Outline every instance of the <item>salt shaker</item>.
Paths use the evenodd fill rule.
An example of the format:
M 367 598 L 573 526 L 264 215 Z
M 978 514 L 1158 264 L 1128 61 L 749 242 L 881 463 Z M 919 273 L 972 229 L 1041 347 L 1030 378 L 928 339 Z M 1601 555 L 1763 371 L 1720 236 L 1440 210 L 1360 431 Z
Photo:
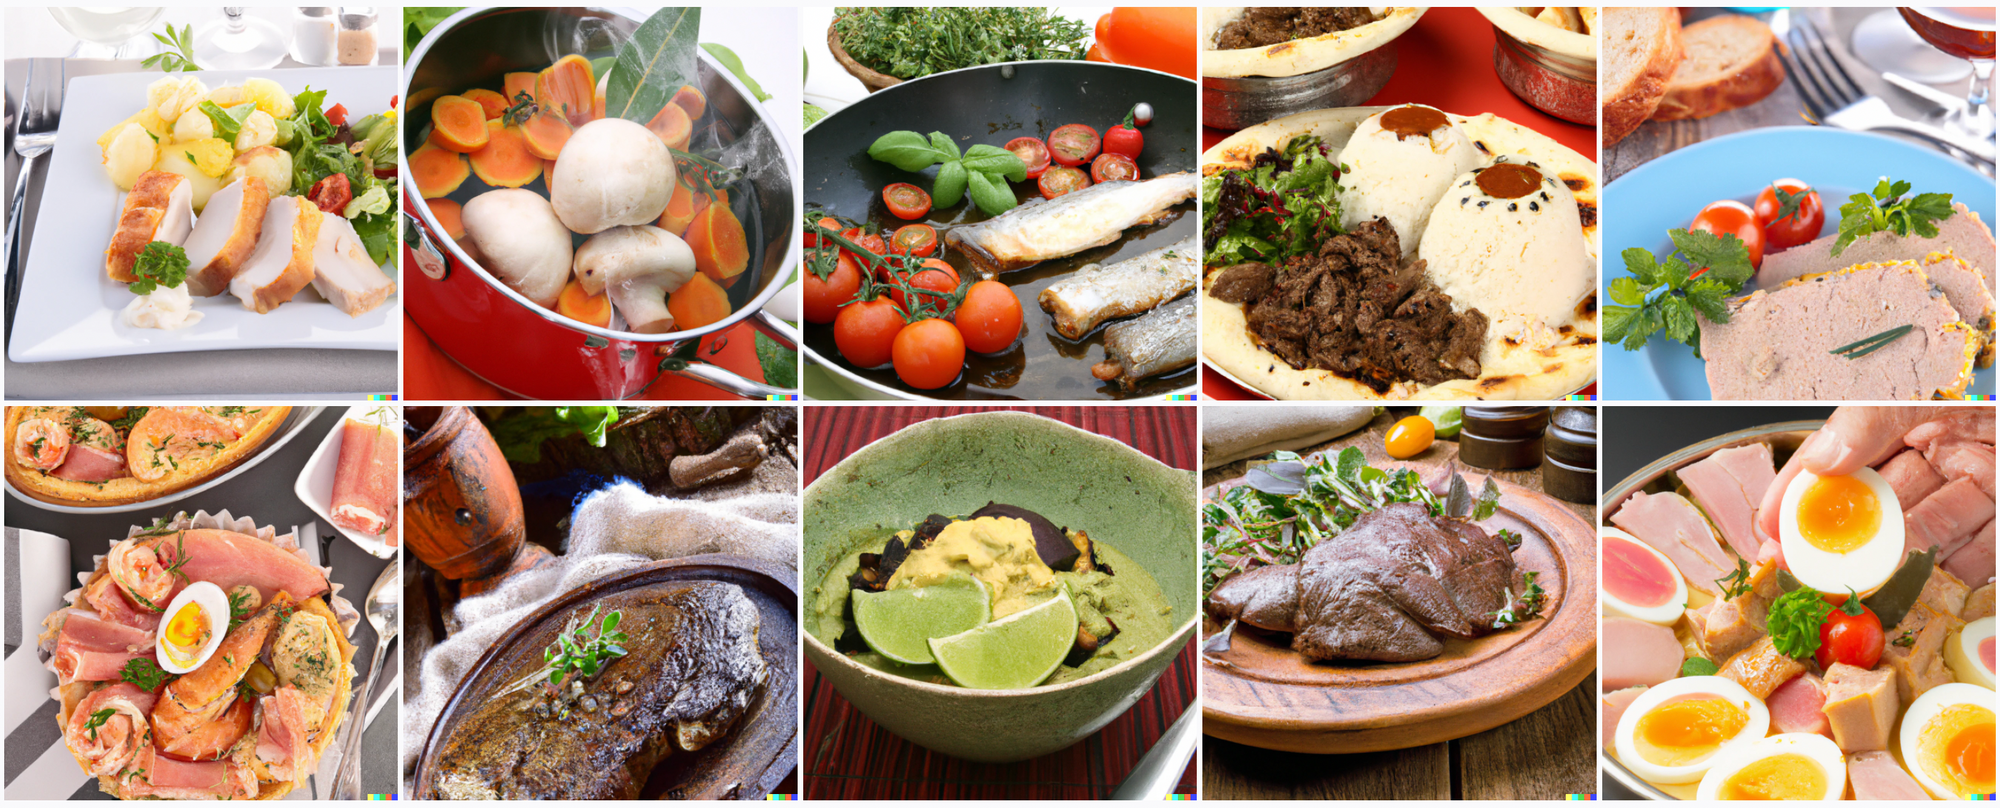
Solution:
M 378 49 L 377 26 L 377 15 L 374 7 L 340 7 L 338 17 L 337 57 L 339 65 L 369 65 L 374 63 Z
M 331 7 L 298 7 L 293 18 L 293 38 L 290 55 L 300 63 L 312 66 L 331 66 L 336 64 L 336 30 L 335 9 Z

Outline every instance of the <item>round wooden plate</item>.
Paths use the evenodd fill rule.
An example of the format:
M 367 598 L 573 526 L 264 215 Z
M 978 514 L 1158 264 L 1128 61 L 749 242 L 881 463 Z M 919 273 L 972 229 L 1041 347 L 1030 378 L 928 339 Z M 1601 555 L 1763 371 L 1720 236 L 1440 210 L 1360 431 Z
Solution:
M 1512 529 L 1524 537 L 1513 558 L 1523 571 L 1536 571 L 1549 599 L 1542 619 L 1474 640 L 1445 639 L 1441 656 L 1412 663 L 1312 663 L 1289 648 L 1290 636 L 1238 627 L 1227 652 L 1202 654 L 1203 730 L 1206 734 L 1261 748 L 1308 753 L 1354 753 L 1409 748 L 1464 737 L 1510 722 L 1544 706 L 1574 688 L 1595 668 L 1597 631 L 1597 533 L 1586 520 L 1552 497 L 1500 481 L 1501 498 L 1496 515 L 1480 524 L 1488 530 Z M 1205 502 L 1242 482 L 1236 479 L 1204 490 Z M 1485 484 L 1477 471 L 1461 471 L 1475 492 Z M 1212 618 L 1204 618 L 1204 639 L 1224 627 Z M 1430 480 L 1437 469 L 1416 466 Z
M 614 593 L 654 586 L 693 582 L 736 583 L 759 608 L 761 620 L 758 638 L 769 674 L 763 694 L 730 735 L 694 754 L 676 752 L 665 757 L 655 769 L 643 794 L 668 799 L 764 799 L 796 766 L 798 747 L 798 598 L 794 571 L 768 562 L 726 554 L 709 554 L 653 562 L 591 583 L 555 598 L 508 630 L 468 671 L 427 738 L 412 781 L 416 799 L 436 799 L 429 785 L 431 755 L 455 729 L 459 720 L 495 690 L 509 683 L 500 680 L 501 661 L 515 652 L 540 657 L 549 637 L 562 629 L 555 616 L 566 615 L 571 607 Z

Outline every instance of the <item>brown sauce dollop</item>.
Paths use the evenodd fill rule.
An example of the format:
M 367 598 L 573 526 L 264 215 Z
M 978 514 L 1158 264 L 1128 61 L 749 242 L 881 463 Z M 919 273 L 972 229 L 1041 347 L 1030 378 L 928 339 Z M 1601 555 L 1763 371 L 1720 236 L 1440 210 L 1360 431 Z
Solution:
M 1497 163 L 1476 174 L 1476 181 L 1480 189 L 1490 196 L 1505 199 L 1518 199 L 1539 190 L 1543 177 L 1540 172 L 1529 166 L 1511 163 Z
M 1382 128 L 1397 135 L 1400 141 L 1412 136 L 1425 136 L 1449 125 L 1449 119 L 1441 112 L 1432 108 L 1416 105 L 1407 105 L 1384 112 L 1380 120 Z

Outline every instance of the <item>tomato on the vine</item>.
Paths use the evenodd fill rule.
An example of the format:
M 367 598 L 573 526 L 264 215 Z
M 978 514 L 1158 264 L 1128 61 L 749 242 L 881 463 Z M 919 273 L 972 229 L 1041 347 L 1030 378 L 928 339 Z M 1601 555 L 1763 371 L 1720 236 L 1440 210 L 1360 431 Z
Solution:
M 912 288 L 947 294 L 958 289 L 960 277 L 951 265 L 939 259 L 926 259 L 922 265 L 922 269 L 910 275 L 906 282 Z M 889 295 L 906 311 L 910 311 L 914 308 L 901 288 L 893 288 Z M 941 297 L 925 295 L 919 295 L 923 301 L 935 304 L 941 301 Z
M 868 231 L 865 227 L 858 226 L 841 231 L 841 237 L 870 253 L 876 258 L 888 255 L 885 241 L 878 235 Z M 843 252 L 856 262 L 857 266 L 864 268 L 869 265 L 866 257 L 855 255 L 843 248 Z
M 1751 208 L 1743 203 L 1733 200 L 1722 200 L 1706 206 L 1695 218 L 1689 230 L 1707 231 L 1718 236 L 1734 235 L 1745 244 L 1753 268 L 1760 267 L 1765 245 L 1764 232 Z M 1707 269 L 1703 267 L 1696 270 L 1696 276 Z
M 926 319 L 908 325 L 893 337 L 893 364 L 898 377 L 911 387 L 928 390 L 944 387 L 959 377 L 963 370 L 966 345 L 958 329 L 950 322 L 939 319 Z
M 1054 161 L 1065 166 L 1078 166 L 1087 163 L 1100 152 L 1101 141 L 1095 129 L 1083 124 L 1069 124 L 1057 128 L 1050 135 L 1047 141 Z
M 1021 303 L 1011 288 L 998 281 L 982 280 L 971 285 L 955 314 L 954 321 L 963 338 L 966 348 L 977 353 L 996 353 L 1012 346 L 1021 334 L 1023 318 Z
M 807 271 L 802 278 L 803 306 L 803 316 L 810 323 L 833 323 L 842 307 L 852 301 L 860 285 L 861 273 L 851 258 L 843 253 L 837 257 L 835 269 L 823 280 L 815 273 Z
M 1757 196 L 1754 207 L 1755 218 L 1763 227 L 1767 249 L 1773 253 L 1817 239 L 1825 221 L 1825 210 L 1819 194 L 1800 180 L 1787 178 L 1778 180 L 1765 187 Z M 1786 203 L 1778 197 L 1780 192 L 1794 201 L 1789 212 L 1785 211 Z
M 809 230 L 804 236 L 804 246 L 809 248 L 819 246 L 820 239 L 817 231 Z M 825 229 L 837 231 L 841 229 L 838 221 L 831 217 L 823 217 L 818 221 L 818 225 Z
M 889 248 L 892 253 L 899 255 L 907 254 L 925 257 L 932 255 L 937 246 L 937 231 L 931 226 L 924 224 L 911 224 L 897 229 L 890 240 Z
M 1026 165 L 1028 179 L 1038 179 L 1048 168 L 1051 162 L 1050 153 L 1045 143 L 1037 137 L 1019 137 L 1008 142 L 1003 148 L 1013 153 Z
M 931 210 L 932 202 L 930 195 L 917 186 L 907 183 L 895 183 L 886 187 L 883 192 L 884 201 L 892 214 L 904 220 L 913 220 L 921 218 Z
M 834 336 L 836 345 L 842 356 L 857 367 L 866 368 L 878 367 L 891 361 L 894 341 L 905 325 L 904 312 L 886 297 L 877 297 L 869 300 L 858 301 L 841 309 L 834 321 Z

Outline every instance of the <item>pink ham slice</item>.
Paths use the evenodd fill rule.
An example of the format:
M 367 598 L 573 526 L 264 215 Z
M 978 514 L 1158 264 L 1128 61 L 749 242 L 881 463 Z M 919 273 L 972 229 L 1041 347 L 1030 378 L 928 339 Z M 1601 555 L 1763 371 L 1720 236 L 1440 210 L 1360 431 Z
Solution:
M 194 529 L 163 538 L 155 547 L 163 566 L 171 566 L 179 557 L 178 553 L 184 547 L 188 560 L 180 569 L 186 579 L 213 583 L 226 591 L 240 585 L 256 586 L 264 602 L 269 602 L 277 592 L 284 591 L 301 600 L 319 595 L 329 590 L 323 573 L 298 555 L 256 537 L 224 530 Z
M 1684 652 L 1672 629 L 1664 626 L 1625 618 L 1605 619 L 1602 625 L 1601 681 L 1603 687 L 1614 691 L 1636 686 L 1656 685 L 1678 676 L 1684 657 Z
M 157 696 L 130 683 L 121 682 L 89 693 L 73 710 L 65 730 L 65 743 L 80 760 L 88 761 L 87 771 L 94 776 L 115 775 L 123 771 L 146 747 L 147 717 Z M 113 713 L 92 728 L 93 715 L 108 709 Z
M 140 768 L 145 769 L 145 776 L 127 779 L 123 796 L 127 798 L 148 797 L 195 800 L 236 799 L 255 797 L 258 793 L 258 783 L 248 769 L 228 760 L 193 762 L 177 760 L 158 753 L 149 745 L 140 755 Z
M 1901 451 L 1877 469 L 1890 485 L 1898 500 L 1906 511 L 1943 486 L 1946 481 L 1923 455 L 1921 451 L 1912 449 Z
M 1689 586 L 1712 595 L 1720 593 L 1715 581 L 1728 575 L 1734 568 L 1717 542 L 1706 520 L 1691 502 L 1675 493 L 1650 494 L 1639 492 L 1633 494 L 1610 519 L 1613 523 L 1668 556 L 1682 573 Z
M 1755 528 L 1755 510 L 1775 478 L 1772 454 L 1768 444 L 1757 443 L 1720 450 L 1699 461 L 1679 469 L 1677 473 L 1695 500 L 1720 529 L 1725 540 L 1743 558 L 1755 557 L 1758 545 L 1766 538 Z
M 126 663 L 134 659 L 154 657 L 154 636 L 152 632 L 103 620 L 89 612 L 71 611 L 65 619 L 59 634 L 52 661 L 61 681 L 117 681 Z
M 1928 461 L 1944 479 L 1970 479 L 1989 497 L 1995 496 L 1996 459 L 1993 445 L 1974 441 L 1946 440 L 1935 443 L 1923 453 Z
M 1601 742 L 1604 749 L 1615 749 L 1616 731 L 1624 712 L 1648 688 L 1641 686 L 1622 689 L 1604 694 L 1601 699 L 1600 713 L 1601 717 Z
M 1932 798 L 1895 759 L 1888 751 L 1866 751 L 1850 755 L 1847 760 L 1847 777 L 1856 800 L 1887 800 L 1930 801 Z
M 1771 693 L 1767 701 L 1771 722 L 1778 731 L 1788 733 L 1811 733 L 1831 737 L 1830 725 L 1823 710 L 1826 700 L 1825 684 L 1817 675 L 1807 672 L 1781 685 Z
M 1993 519 L 1995 512 L 1994 497 L 1982 491 L 1967 477 L 1952 480 L 1905 512 L 1906 526 L 1906 550 L 1919 550 L 1936 546 L 1940 558 L 1948 557 L 1972 537 L 1979 527 Z
M 384 536 L 388 544 L 395 545 L 395 521 L 400 492 L 399 464 L 401 448 L 396 431 L 388 427 L 348 419 L 344 422 L 342 440 L 333 493 L 331 520 L 339 526 L 369 535 Z
M 1941 563 L 1943 569 L 1969 585 L 1978 586 L 1993 580 L 1996 572 L 1995 553 L 1995 525 L 1993 521 L 1989 521 L 1976 532 L 1973 540 L 1965 543 L 1959 550 Z
M 85 588 L 84 600 L 97 610 L 98 615 L 108 621 L 152 632 L 157 630 L 162 615 L 141 608 L 134 603 L 109 575 L 101 575 Z
M 61 479 L 83 482 L 104 482 L 129 476 L 124 454 L 81 444 L 72 444 L 64 463 L 50 474 Z
M 253 766 L 263 779 L 286 782 L 299 780 L 312 771 L 316 756 L 306 735 L 306 698 L 295 687 L 285 686 L 259 701 L 260 727 L 254 751 L 256 762 Z

